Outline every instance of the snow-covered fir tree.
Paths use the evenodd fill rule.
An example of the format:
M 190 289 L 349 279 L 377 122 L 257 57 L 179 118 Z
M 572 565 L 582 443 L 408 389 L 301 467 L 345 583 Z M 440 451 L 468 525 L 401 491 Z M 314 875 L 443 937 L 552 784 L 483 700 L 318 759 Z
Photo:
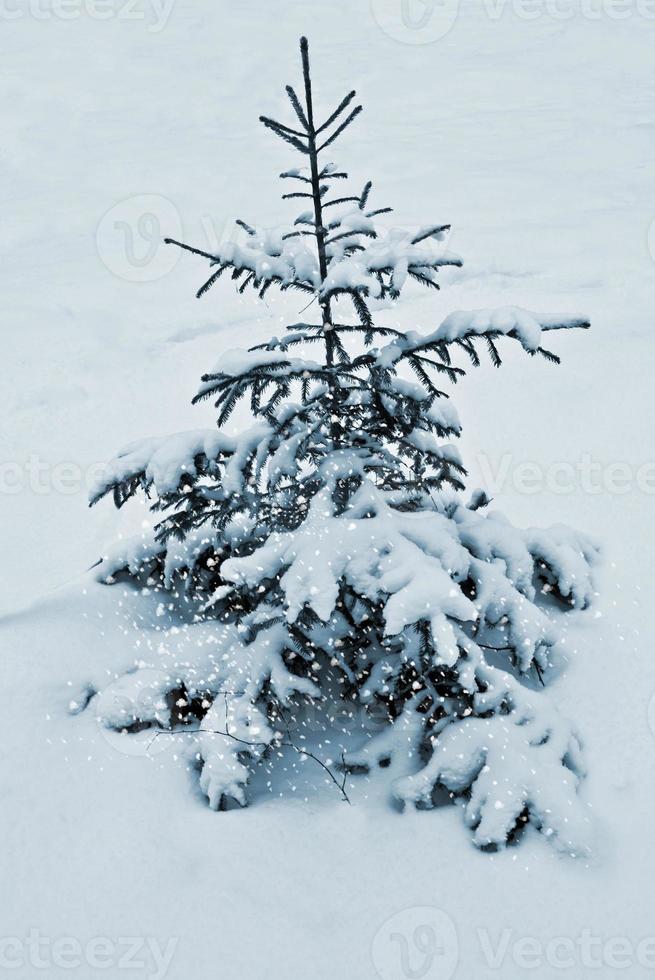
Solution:
M 192 729 L 202 788 L 213 808 L 247 803 L 249 778 L 254 766 L 288 738 L 286 720 L 302 699 L 341 698 L 364 717 L 374 708 L 375 724 L 344 762 L 352 770 L 383 765 L 399 755 L 406 774 L 393 782 L 393 796 L 402 804 L 430 807 L 444 791 L 460 804 L 479 847 L 504 846 L 528 821 L 570 853 L 585 849 L 587 821 L 576 791 L 582 772 L 579 738 L 543 690 L 545 671 L 562 644 L 559 611 L 586 608 L 593 595 L 591 572 L 598 550 L 587 538 L 562 526 L 521 531 L 492 509 L 482 491 L 465 497 L 463 463 L 451 440 L 460 434 L 460 422 L 446 390 L 464 373 L 456 354 L 476 365 L 485 353 L 499 366 L 499 342 L 511 338 L 529 354 L 558 360 L 543 344 L 549 331 L 587 327 L 585 320 L 544 317 L 516 308 L 453 313 L 424 332 L 403 332 L 375 321 L 373 300 L 398 301 L 409 282 L 436 290 L 440 267 L 462 264 L 443 244 L 449 226 L 429 223 L 412 233 L 382 230 L 375 218 L 391 209 L 373 206 L 371 182 L 358 193 L 343 189 L 348 175 L 331 161 L 334 144 L 361 111 L 352 91 L 325 120 L 315 117 L 307 40 L 301 39 L 303 89 L 286 88 L 293 116 L 288 123 L 261 116 L 263 124 L 298 154 L 301 166 L 281 173 L 289 199 L 302 209 L 286 232 L 272 232 L 241 221 L 245 242 L 224 244 L 213 253 L 172 242 L 209 260 L 211 273 L 197 295 L 203 295 L 221 278 L 232 278 L 240 292 L 301 291 L 315 313 L 262 345 L 224 353 L 203 380 L 195 401 L 213 399 L 219 427 L 141 441 L 118 454 L 92 492 L 92 503 L 110 492 L 119 508 L 136 493 L 146 493 L 159 517 L 151 535 L 120 544 L 99 564 L 98 575 L 106 583 L 130 575 L 192 603 L 198 628 L 213 627 L 172 669 L 156 671 L 151 711 L 113 714 L 107 692 L 98 697 L 106 725 Z M 225 422 L 242 399 L 248 400 L 253 423 L 235 436 L 225 434 Z M 132 673 L 122 684 L 153 686 L 154 659 L 143 676 Z M 170 705 L 186 705 L 183 716 Z

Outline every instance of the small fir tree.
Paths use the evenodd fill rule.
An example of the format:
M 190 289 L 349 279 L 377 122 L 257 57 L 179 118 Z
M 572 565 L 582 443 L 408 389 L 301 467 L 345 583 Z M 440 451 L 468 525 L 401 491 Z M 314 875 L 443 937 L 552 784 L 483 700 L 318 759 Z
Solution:
M 540 317 L 518 308 L 453 313 L 429 333 L 404 332 L 375 322 L 371 300 L 397 300 L 409 280 L 435 290 L 440 267 L 462 264 L 440 244 L 450 226 L 430 223 L 413 233 L 380 231 L 375 218 L 391 209 L 372 206 L 370 181 L 359 194 L 338 191 L 348 175 L 324 156 L 362 110 L 351 91 L 324 122 L 315 119 L 307 40 L 301 39 L 303 96 L 287 85 L 294 125 L 261 116 L 262 123 L 301 155 L 303 166 L 280 174 L 303 210 L 286 233 L 266 231 L 240 221 L 246 243 L 223 245 L 211 254 L 178 242 L 172 243 L 210 260 L 211 274 L 197 294 L 201 296 L 228 274 L 240 291 L 299 290 L 317 304 L 315 322 L 293 323 L 283 336 L 249 349 L 227 351 L 203 381 L 195 400 L 215 400 L 219 428 L 147 440 L 126 448 L 111 464 L 92 493 L 92 503 L 111 492 L 117 508 L 142 491 L 162 517 L 150 536 L 122 545 L 100 562 L 99 577 L 108 583 L 123 574 L 146 579 L 192 603 L 203 639 L 172 667 L 153 662 L 118 684 L 156 689 L 148 710 L 112 713 L 111 690 L 99 695 L 98 709 L 107 725 L 175 727 L 193 722 L 201 784 L 212 808 L 245 803 L 251 767 L 289 737 L 280 733 L 300 699 L 338 698 L 376 720 L 362 747 L 344 760 L 351 769 L 388 764 L 394 755 L 406 774 L 394 781 L 392 794 L 403 804 L 434 806 L 440 791 L 461 802 L 478 846 L 501 847 L 528 821 L 570 851 L 584 850 L 586 818 L 575 791 L 582 772 L 578 737 L 542 691 L 544 672 L 563 641 L 554 617 L 544 611 L 543 591 L 566 608 L 581 609 L 590 604 L 595 545 L 561 525 L 546 531 L 516 529 L 477 491 L 467 503 L 462 494 L 465 471 L 455 447 L 443 441 L 460 435 L 460 422 L 444 388 L 465 373 L 452 359 L 460 351 L 476 366 L 485 350 L 498 367 L 500 339 L 513 338 L 530 354 L 559 359 L 542 345 L 545 331 L 589 327 L 584 320 Z M 222 429 L 237 404 L 247 397 L 254 423 L 235 437 Z M 184 718 L 167 706 L 184 704 Z

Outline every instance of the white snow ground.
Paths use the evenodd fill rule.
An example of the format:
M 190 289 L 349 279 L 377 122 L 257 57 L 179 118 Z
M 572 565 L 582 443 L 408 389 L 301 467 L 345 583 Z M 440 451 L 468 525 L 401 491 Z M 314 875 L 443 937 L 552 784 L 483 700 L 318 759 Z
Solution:
M 329 980 L 557 977 L 647 977 L 655 970 L 652 815 L 655 805 L 655 738 L 647 717 L 655 680 L 651 654 L 653 471 L 638 468 L 655 460 L 652 424 L 652 259 L 648 246 L 654 172 L 653 12 L 646 2 L 444 3 L 437 12 L 452 29 L 432 40 L 433 26 L 403 28 L 401 1 L 267 0 L 154 3 L 31 0 L 1 7 L 3 225 L 2 229 L 3 383 L 0 394 L 1 528 L 4 569 L 0 629 L 5 696 L 2 724 L 0 975 L 95 978 L 126 975 L 126 937 L 139 937 L 131 975 L 206 980 Z M 498 856 L 475 852 L 455 808 L 399 816 L 386 803 L 384 779 L 352 779 L 350 808 L 309 764 L 277 775 L 276 789 L 245 812 L 211 813 L 171 745 L 149 756 L 101 733 L 89 712 L 70 718 L 67 706 L 90 676 L 109 676 L 134 659 L 156 617 L 152 601 L 91 584 L 83 573 L 122 523 L 108 504 L 88 513 L 83 483 L 91 467 L 134 438 L 212 423 L 211 406 L 189 407 L 199 376 L 223 350 L 275 332 L 280 308 L 234 297 L 228 283 L 195 302 L 203 265 L 152 246 L 168 232 L 207 246 L 235 215 L 272 225 L 286 214 L 275 175 L 296 160 L 256 123 L 259 112 L 284 112 L 284 82 L 298 80 L 297 37 L 310 35 L 315 81 L 326 105 L 355 85 L 367 109 L 336 156 L 357 178 L 374 177 L 380 203 L 394 204 L 397 223 L 453 221 L 451 245 L 467 261 L 448 289 L 405 305 L 401 323 L 430 329 L 451 309 L 514 303 L 543 312 L 587 313 L 594 331 L 556 337 L 560 369 L 511 351 L 501 372 L 479 369 L 457 391 L 473 485 L 484 483 L 515 522 L 546 524 L 562 519 L 600 537 L 606 553 L 596 609 L 578 617 L 570 631 L 576 655 L 555 687 L 564 712 L 575 716 L 584 736 L 589 774 L 582 791 L 593 810 L 597 844 L 588 863 L 562 857 L 535 835 Z M 579 463 L 586 455 L 602 469 L 589 476 L 552 467 Z M 525 461 L 548 476 L 521 493 Z M 510 469 L 501 486 L 488 485 L 501 458 Z M 418 0 L 406 0 L 410 17 L 430 13 Z

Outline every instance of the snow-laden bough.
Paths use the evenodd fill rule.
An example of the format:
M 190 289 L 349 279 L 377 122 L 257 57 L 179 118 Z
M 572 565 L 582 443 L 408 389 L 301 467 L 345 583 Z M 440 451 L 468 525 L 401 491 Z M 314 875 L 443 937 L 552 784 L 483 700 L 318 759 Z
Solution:
M 336 698 L 373 720 L 365 742 L 343 760 L 351 771 L 396 762 L 391 795 L 403 806 L 433 807 L 444 792 L 460 804 L 476 845 L 502 848 L 529 823 L 570 854 L 586 852 L 589 823 L 577 791 L 583 772 L 579 735 L 557 710 L 545 687 L 550 667 L 565 649 L 561 612 L 586 609 L 594 598 L 593 570 L 599 551 L 589 537 L 564 527 L 520 530 L 494 509 L 482 490 L 465 498 L 465 466 L 454 444 L 462 426 L 445 390 L 463 375 L 458 353 L 477 365 L 483 352 L 500 365 L 499 342 L 514 339 L 529 354 L 559 360 L 543 343 L 553 331 L 589 327 L 582 317 L 544 316 L 515 307 L 453 312 L 433 329 L 405 331 L 374 319 L 370 299 L 395 303 L 414 285 L 436 288 L 439 268 L 462 261 L 443 248 L 449 225 L 428 224 L 411 233 L 379 229 L 377 217 L 391 209 L 370 207 L 371 182 L 359 194 L 336 196 L 334 185 L 348 175 L 319 158 L 359 113 L 352 92 L 323 125 L 314 120 L 307 42 L 301 41 L 305 100 L 287 88 L 297 120 L 294 128 L 263 116 L 265 125 L 305 157 L 308 167 L 283 172 L 305 209 L 285 231 L 267 232 L 240 221 L 247 244 L 223 244 L 213 254 L 182 246 L 209 259 L 213 271 L 200 291 L 203 296 L 226 271 L 242 290 L 296 289 L 311 295 L 320 314 L 314 322 L 291 323 L 285 334 L 248 350 L 227 350 L 203 379 L 196 400 L 214 399 L 219 427 L 134 442 L 109 463 L 90 494 L 93 503 L 110 493 L 119 508 L 140 492 L 150 498 L 159 521 L 133 541 L 121 541 L 102 558 L 95 573 L 106 583 L 125 576 L 149 583 L 192 611 L 190 631 L 204 636 L 171 670 L 152 660 L 95 698 L 103 725 L 131 730 L 145 726 L 191 733 L 203 792 L 214 809 L 248 802 L 252 770 L 290 738 L 290 721 L 300 701 Z M 228 437 L 223 426 L 242 398 L 248 398 L 253 424 Z

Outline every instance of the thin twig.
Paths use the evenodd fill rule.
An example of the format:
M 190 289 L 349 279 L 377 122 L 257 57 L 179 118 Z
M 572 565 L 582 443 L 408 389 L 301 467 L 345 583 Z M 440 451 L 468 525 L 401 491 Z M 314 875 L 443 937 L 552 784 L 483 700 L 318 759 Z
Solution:
M 221 735 L 241 744 L 253 747 L 259 746 L 270 747 L 289 747 L 298 753 L 314 760 L 327 774 L 340 791 L 344 800 L 351 806 L 351 802 L 345 788 L 346 774 L 341 785 L 329 767 L 311 751 L 301 748 L 291 741 L 279 741 L 274 740 L 270 742 L 260 741 L 248 741 L 240 738 L 227 731 L 200 728 L 172 731 L 160 730 L 154 733 L 153 737 L 148 746 L 147 753 L 155 739 L 162 735 L 187 735 L 200 733 Z
M 504 651 L 514 652 L 514 647 L 508 646 L 498 647 L 483 643 L 477 640 L 474 640 L 477 646 L 491 651 L 500 652 L 506 652 Z
M 299 315 L 305 312 L 309 307 L 313 305 L 313 303 L 317 301 L 317 296 L 314 296 L 310 302 L 301 310 L 298 312 L 298 316 Z
M 348 770 L 345 760 L 345 754 L 342 749 L 341 755 L 343 778 L 342 783 L 340 787 L 342 793 L 346 799 L 348 799 L 345 790 L 346 781 Z
M 484 649 L 496 652 L 515 652 L 513 647 L 508 646 L 502 647 L 498 647 L 482 643 L 476 640 L 474 641 L 476 645 Z M 542 669 L 535 659 L 532 662 L 541 685 L 545 687 L 545 683 Z

